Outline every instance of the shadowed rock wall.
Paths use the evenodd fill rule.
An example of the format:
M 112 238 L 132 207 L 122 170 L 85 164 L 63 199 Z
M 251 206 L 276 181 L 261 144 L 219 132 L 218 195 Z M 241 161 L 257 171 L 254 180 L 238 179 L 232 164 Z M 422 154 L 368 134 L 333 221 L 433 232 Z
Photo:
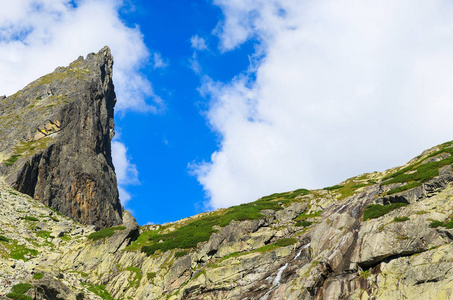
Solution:
M 84 224 L 91 224 L 104 227 L 120 224 L 122 220 L 122 207 L 119 201 L 116 177 L 111 155 L 111 140 L 114 135 L 114 107 L 116 100 L 112 78 L 113 59 L 109 48 L 105 47 L 98 54 L 90 53 L 85 60 L 81 57 L 65 68 L 59 67 L 52 73 L 40 78 L 15 94 L 0 100 L 0 142 L 0 173 L 5 177 L 5 181 L 19 191 L 27 194 L 43 203 Z

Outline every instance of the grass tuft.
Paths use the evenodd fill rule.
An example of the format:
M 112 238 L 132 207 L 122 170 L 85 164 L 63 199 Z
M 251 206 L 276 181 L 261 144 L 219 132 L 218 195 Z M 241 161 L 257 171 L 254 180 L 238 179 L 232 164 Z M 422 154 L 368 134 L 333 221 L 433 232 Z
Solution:
M 301 227 L 305 227 L 304 228 L 309 226 L 314 222 L 304 221 L 299 221 L 297 222 L 296 222 L 295 226 Z
M 339 189 L 344 187 L 344 185 L 336 185 L 332 186 L 323 188 L 325 190 L 331 191 L 334 190 Z
M 267 252 L 273 250 L 277 248 L 289 246 L 297 243 L 297 239 L 295 238 L 286 238 L 276 241 L 275 243 L 264 246 L 253 251 L 251 252 L 258 252 L 262 253 Z
M 35 287 L 27 283 L 21 283 L 14 285 L 12 288 L 12 292 L 7 294 L 6 296 L 11 299 L 18 300 L 33 300 L 30 296 L 24 295 L 27 292 L 32 288 L 36 288 Z
M 396 222 L 404 222 L 410 220 L 410 218 L 408 217 L 403 216 L 405 217 L 395 217 L 393 221 Z
M 39 219 L 35 217 L 29 216 L 24 216 L 26 217 L 21 217 L 21 219 L 22 219 L 35 222 L 39 221 Z
M 447 220 L 442 222 L 440 221 L 432 221 L 429 226 L 432 228 L 443 227 L 447 228 L 448 229 L 452 229 L 453 227 L 453 220 Z
M 103 285 L 99 285 L 93 286 L 95 285 L 87 284 L 89 285 L 88 290 L 94 293 L 98 296 L 105 300 L 115 300 L 105 288 L 105 286 Z
M 34 299 L 30 297 L 30 296 L 22 294 L 14 293 L 9 293 L 5 296 L 7 297 L 14 300 L 32 300 Z
M 185 250 L 181 250 L 183 251 L 178 251 L 175 253 L 175 257 L 177 258 L 182 257 L 188 254 L 189 252 Z
M 407 203 L 392 203 L 388 205 L 372 204 L 367 206 L 364 211 L 363 216 L 363 221 L 365 221 L 371 219 L 378 218 L 390 212 L 391 211 L 407 205 Z
M 10 166 L 14 164 L 19 158 L 22 155 L 17 154 L 16 155 L 12 155 L 11 157 L 6 160 L 5 159 L 5 164 L 6 166 Z
M 117 227 L 112 227 L 103 229 L 99 231 L 91 233 L 88 237 L 88 239 L 90 239 L 94 241 L 108 237 L 109 237 L 113 236 L 116 231 L 121 231 L 126 229 L 126 227 L 124 226 L 115 226 Z

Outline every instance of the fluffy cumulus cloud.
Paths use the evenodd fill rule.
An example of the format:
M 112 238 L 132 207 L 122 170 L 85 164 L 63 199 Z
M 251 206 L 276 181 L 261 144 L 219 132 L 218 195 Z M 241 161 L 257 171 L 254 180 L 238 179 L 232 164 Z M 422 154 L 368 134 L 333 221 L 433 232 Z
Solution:
M 205 39 L 202 38 L 197 35 L 196 35 L 191 38 L 191 47 L 195 49 L 200 51 L 208 49 Z
M 265 194 L 290 190 L 303 187 L 318 188 L 335 184 L 351 176 L 370 171 L 380 171 L 405 162 L 426 148 L 451 139 L 453 103 L 453 2 L 443 0 L 357 1 L 242 0 L 214 0 L 223 11 L 225 17 L 215 30 L 220 39 L 220 51 L 229 51 L 252 39 L 258 44 L 248 71 L 225 83 L 214 82 L 206 76 L 201 91 L 211 100 L 207 117 L 213 129 L 221 135 L 219 150 L 212 154 L 211 161 L 198 165 L 195 172 L 210 199 L 209 206 L 216 208 L 252 201 Z
M 118 101 L 116 107 L 117 111 L 124 112 L 130 110 L 152 112 L 156 112 L 162 109 L 163 105 L 162 101 L 153 91 L 151 84 L 140 71 L 143 65 L 149 63 L 152 59 L 146 46 L 139 28 L 126 26 L 120 18 L 119 11 L 126 8 L 122 0 L 18 0 L 16 1 L 0 1 L 0 95 L 6 95 L 13 94 L 30 82 L 47 73 L 51 72 L 58 66 L 64 66 L 68 64 L 79 56 L 98 51 L 105 45 L 109 45 L 115 58 L 114 71 L 114 80 Z M 123 201 L 127 201 L 130 197 L 125 190 L 125 186 L 130 181 L 123 176 L 134 175 L 133 168 L 125 158 L 124 153 L 115 152 L 126 148 L 114 147 L 113 154 L 116 158 L 118 177 Z M 154 57 L 156 66 L 163 67 L 163 60 L 159 55 L 158 60 Z M 154 99 L 151 104 L 146 99 Z

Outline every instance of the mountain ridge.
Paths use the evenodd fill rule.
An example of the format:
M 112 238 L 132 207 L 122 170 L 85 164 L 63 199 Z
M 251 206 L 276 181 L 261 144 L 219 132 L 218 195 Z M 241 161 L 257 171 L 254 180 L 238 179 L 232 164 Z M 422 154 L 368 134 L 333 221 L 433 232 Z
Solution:
M 124 211 L 121 220 L 99 231 L 99 224 L 84 225 L 61 214 L 24 193 L 14 190 L 8 184 L 9 170 L 20 168 L 30 160 L 23 154 L 12 163 L 13 152 L 3 153 L 0 186 L 0 299 L 237 299 L 453 299 L 453 141 L 428 149 L 402 166 L 379 172 L 360 174 L 333 186 L 314 190 L 301 189 L 265 196 L 253 202 L 201 214 L 166 224 L 138 226 L 130 212 Z M 63 133 L 63 124 L 47 116 L 52 122 L 42 129 L 51 136 Z M 15 143 L 4 140 L 9 147 Z M 94 73 L 102 79 L 102 72 Z M 104 99 L 105 91 L 99 99 Z

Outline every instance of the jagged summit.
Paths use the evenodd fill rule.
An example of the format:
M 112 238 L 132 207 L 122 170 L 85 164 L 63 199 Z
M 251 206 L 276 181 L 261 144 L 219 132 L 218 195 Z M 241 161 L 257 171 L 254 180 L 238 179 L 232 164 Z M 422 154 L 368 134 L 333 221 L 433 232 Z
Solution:
M 119 201 L 116 178 L 111 155 L 111 140 L 114 135 L 114 107 L 116 100 L 112 78 L 113 57 L 108 47 L 105 47 L 96 54 L 90 53 L 84 60 L 81 56 L 67 67 L 58 67 L 54 72 L 40 78 L 13 95 L 0 100 L 0 175 L 4 176 L 6 182 L 16 189 L 84 224 L 93 224 L 103 228 L 121 223 L 123 210 Z

